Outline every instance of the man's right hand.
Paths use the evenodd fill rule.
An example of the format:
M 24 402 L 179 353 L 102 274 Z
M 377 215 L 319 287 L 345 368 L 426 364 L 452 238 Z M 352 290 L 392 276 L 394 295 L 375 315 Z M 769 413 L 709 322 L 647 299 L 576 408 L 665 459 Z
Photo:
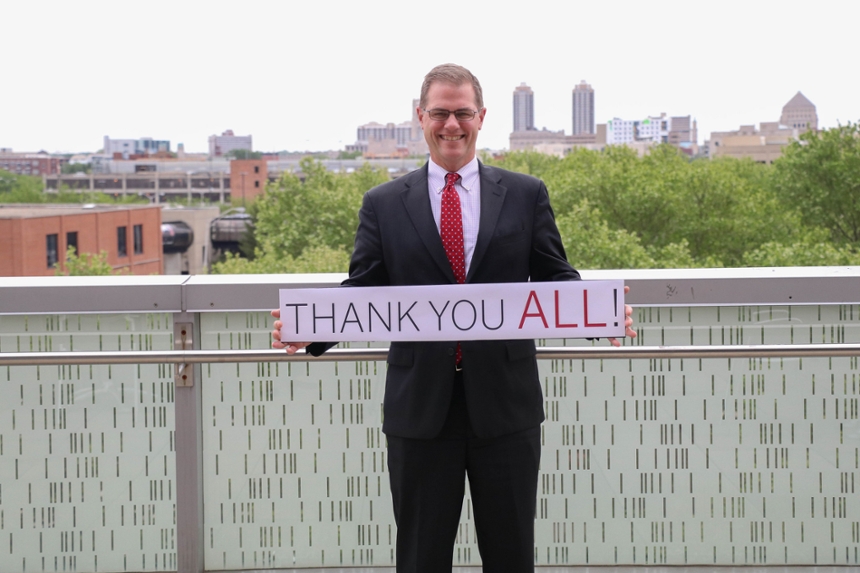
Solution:
M 275 309 L 271 311 L 271 315 L 276 319 L 274 323 L 274 329 L 272 332 L 272 339 L 273 337 L 272 347 L 276 349 L 286 349 L 287 354 L 292 355 L 296 353 L 299 350 L 306 347 L 311 343 L 307 342 L 285 342 L 281 340 L 281 329 L 283 324 L 280 320 L 280 309 Z

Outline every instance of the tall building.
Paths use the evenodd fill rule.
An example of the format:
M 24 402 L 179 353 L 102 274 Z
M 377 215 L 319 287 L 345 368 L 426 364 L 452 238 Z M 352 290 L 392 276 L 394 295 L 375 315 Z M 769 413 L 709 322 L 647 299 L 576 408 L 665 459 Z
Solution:
M 818 130 L 818 120 L 815 105 L 799 91 L 783 108 L 780 122 L 783 126 L 801 130 L 801 132 L 808 130 Z
M 236 136 L 232 130 L 226 130 L 220 136 L 212 135 L 208 138 L 209 144 L 209 157 L 221 157 L 234 150 L 243 150 L 252 151 L 252 136 Z
M 534 130 L 534 94 L 530 87 L 523 83 L 513 91 L 513 131 L 517 132 Z
M 595 134 L 594 95 L 594 91 L 592 87 L 583 80 L 574 89 L 572 93 L 572 118 L 573 116 L 572 131 L 572 135 Z

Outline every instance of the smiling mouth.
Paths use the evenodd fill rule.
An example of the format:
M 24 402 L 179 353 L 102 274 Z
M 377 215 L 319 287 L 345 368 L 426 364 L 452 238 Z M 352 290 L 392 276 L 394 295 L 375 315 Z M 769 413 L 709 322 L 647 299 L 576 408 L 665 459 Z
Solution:
M 450 136 L 440 135 L 441 138 L 446 141 L 457 141 L 465 137 L 464 135 L 452 136 Z

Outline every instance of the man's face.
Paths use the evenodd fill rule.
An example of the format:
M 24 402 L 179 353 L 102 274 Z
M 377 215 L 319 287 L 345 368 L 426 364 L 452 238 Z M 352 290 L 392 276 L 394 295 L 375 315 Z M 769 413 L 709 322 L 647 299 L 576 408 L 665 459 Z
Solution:
M 482 126 L 486 109 L 477 110 L 474 91 L 470 83 L 455 85 L 444 82 L 434 82 L 427 91 L 426 110 L 443 109 L 451 112 L 464 109 L 479 111 L 471 121 L 458 121 L 452 112 L 445 121 L 433 121 L 426 112 L 420 108 L 417 111 L 432 160 L 437 164 L 450 172 L 456 171 L 473 159 L 476 152 L 476 144 L 478 133 Z

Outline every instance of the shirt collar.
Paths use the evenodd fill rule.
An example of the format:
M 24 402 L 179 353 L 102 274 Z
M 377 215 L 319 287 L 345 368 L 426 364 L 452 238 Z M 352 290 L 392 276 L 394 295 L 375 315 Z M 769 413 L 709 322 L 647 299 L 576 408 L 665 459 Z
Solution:
M 461 178 L 459 182 L 460 186 L 467 192 L 471 190 L 477 183 L 479 176 L 479 163 L 476 155 L 472 160 L 457 171 Z M 437 194 L 441 192 L 445 185 L 445 176 L 448 172 L 440 166 L 436 164 L 430 159 L 428 162 L 428 184 L 433 191 Z

